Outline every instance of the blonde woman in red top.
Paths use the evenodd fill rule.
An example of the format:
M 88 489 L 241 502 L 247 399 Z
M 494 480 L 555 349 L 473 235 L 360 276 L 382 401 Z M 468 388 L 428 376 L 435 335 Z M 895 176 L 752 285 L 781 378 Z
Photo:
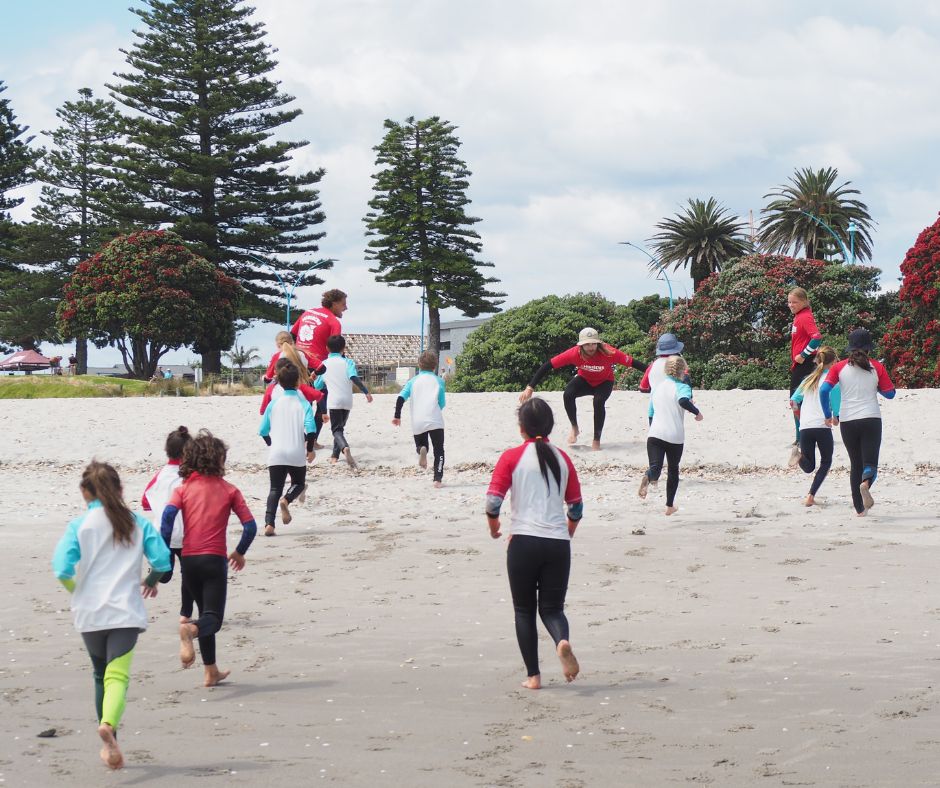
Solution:
M 571 426 L 567 444 L 576 444 L 579 434 L 576 405 L 577 397 L 592 396 L 594 401 L 594 429 L 592 450 L 599 450 L 606 413 L 605 403 L 612 393 L 615 377 L 613 369 L 614 365 L 629 366 L 643 373 L 648 367 L 620 350 L 602 341 L 596 329 L 587 327 L 580 331 L 577 345 L 551 358 L 538 369 L 520 396 L 520 402 L 525 402 L 531 397 L 540 381 L 554 369 L 570 366 L 576 367 L 576 374 L 565 388 L 563 397 L 565 410 Z

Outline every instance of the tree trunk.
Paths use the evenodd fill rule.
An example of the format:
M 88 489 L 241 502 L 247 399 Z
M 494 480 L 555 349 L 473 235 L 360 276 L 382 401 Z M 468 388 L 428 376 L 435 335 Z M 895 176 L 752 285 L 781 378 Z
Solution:
M 201 353 L 203 374 L 208 375 L 212 374 L 217 375 L 221 374 L 221 349 L 206 349 Z
M 428 310 L 429 321 L 428 322 L 428 342 L 426 349 L 438 355 L 440 352 L 440 309 L 429 305 Z

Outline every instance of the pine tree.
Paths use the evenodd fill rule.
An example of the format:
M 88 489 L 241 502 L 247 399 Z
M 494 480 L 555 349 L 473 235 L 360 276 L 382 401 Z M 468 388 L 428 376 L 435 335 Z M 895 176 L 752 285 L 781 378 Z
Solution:
M 375 147 L 379 171 L 373 175 L 375 196 L 369 203 L 371 210 L 364 219 L 368 227 L 367 236 L 375 236 L 368 244 L 367 258 L 379 264 L 371 269 L 377 280 L 398 287 L 422 287 L 427 302 L 429 318 L 429 347 L 437 353 L 440 345 L 440 309 L 455 306 L 469 317 L 496 312 L 504 294 L 486 289 L 498 279 L 484 277 L 479 269 L 493 265 L 476 259 L 482 248 L 478 235 L 471 227 L 481 219 L 468 216 L 463 209 L 471 202 L 466 194 L 470 172 L 456 154 L 460 143 L 455 134 L 455 126 L 435 116 L 418 122 L 411 116 L 402 123 L 385 120 L 386 134 L 381 144 Z
M 315 185 L 323 178 L 323 169 L 292 175 L 286 172 L 292 153 L 308 143 L 272 140 L 275 130 L 301 114 L 301 109 L 279 109 L 295 100 L 266 75 L 276 67 L 271 46 L 264 41 L 263 24 L 250 21 L 254 10 L 236 0 L 146 0 L 147 8 L 133 9 L 146 26 L 125 56 L 132 71 L 116 75 L 122 82 L 109 86 L 115 99 L 134 112 L 127 120 L 127 147 L 115 163 L 124 184 L 140 196 L 127 212 L 128 219 L 153 225 L 169 225 L 199 253 L 241 283 L 249 293 L 242 317 L 273 317 L 280 314 L 274 303 L 282 296 L 273 271 L 283 274 L 305 270 L 310 263 L 281 261 L 275 255 L 297 255 L 315 252 L 324 233 L 311 230 L 325 219 Z M 222 348 L 204 348 L 203 362 L 206 373 L 219 372 Z M 311 277 L 309 285 L 323 282 Z
M 94 98 L 91 88 L 81 88 L 78 101 L 67 101 L 55 112 L 62 124 L 52 132 L 44 132 L 55 146 L 44 154 L 37 178 L 44 183 L 39 204 L 32 212 L 37 225 L 24 232 L 22 254 L 27 262 L 53 272 L 64 280 L 69 277 L 78 263 L 89 258 L 124 228 L 116 215 L 117 207 L 132 199 L 110 176 L 110 152 L 121 139 L 121 120 L 114 103 Z M 84 374 L 87 370 L 87 339 L 76 337 L 77 373 Z
M 23 137 L 29 127 L 19 125 L 8 100 L 0 96 L 0 219 L 8 218 L 7 212 L 22 203 L 24 199 L 6 196 L 8 192 L 35 181 L 31 169 L 41 153 L 28 147 L 33 137 Z M 8 88 L 0 80 L 0 95 Z

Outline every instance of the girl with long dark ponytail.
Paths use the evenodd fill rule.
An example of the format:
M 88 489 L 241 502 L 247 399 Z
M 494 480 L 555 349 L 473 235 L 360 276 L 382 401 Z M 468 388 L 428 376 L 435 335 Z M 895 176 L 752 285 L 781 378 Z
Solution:
M 555 421 L 550 406 L 541 398 L 530 398 L 518 410 L 519 428 L 524 443 L 503 453 L 498 461 L 487 491 L 485 509 L 491 535 L 495 539 L 501 536 L 500 510 L 506 495 L 512 491 L 512 511 L 507 566 L 515 614 L 516 635 L 528 675 L 522 686 L 533 690 L 541 687 L 536 619 L 538 613 L 555 643 L 564 676 L 570 683 L 578 674 L 580 668 L 569 641 L 569 627 L 564 608 L 570 570 L 570 541 L 583 515 L 583 507 L 577 474 L 569 456 L 548 441 Z

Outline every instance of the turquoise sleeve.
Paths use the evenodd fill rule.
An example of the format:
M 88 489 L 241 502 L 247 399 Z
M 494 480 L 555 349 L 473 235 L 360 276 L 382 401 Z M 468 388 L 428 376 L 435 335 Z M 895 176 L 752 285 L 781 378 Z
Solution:
M 836 384 L 830 393 L 830 405 L 832 413 L 835 418 L 839 418 L 840 408 L 841 410 L 841 389 L 840 384 Z
M 304 417 L 304 433 L 309 434 L 316 432 L 316 427 L 314 414 L 311 405 L 305 402 Z
M 80 516 L 69 523 L 65 532 L 57 544 L 52 561 L 53 570 L 57 578 L 61 580 L 72 578 L 75 574 L 75 567 L 81 559 L 81 551 L 78 536 L 78 529 L 84 518 Z
M 170 551 L 160 534 L 155 529 L 150 521 L 138 513 L 134 513 L 137 524 L 143 530 L 143 545 L 144 553 L 153 570 L 159 572 L 166 572 L 171 570 Z
M 439 408 L 444 409 L 446 402 L 446 390 L 444 381 L 442 378 L 438 377 L 439 390 L 438 399 Z
M 683 382 L 676 382 L 676 395 L 677 401 L 685 398 L 691 400 L 693 395 L 691 386 Z
M 321 391 L 325 389 L 325 384 L 324 379 L 322 375 L 321 375 L 316 378 L 313 385 L 316 389 Z
M 798 405 L 802 404 L 804 397 L 804 393 L 802 387 L 802 383 L 800 385 L 792 395 L 791 394 L 790 400 Z
M 357 367 L 352 359 L 346 358 L 347 374 L 350 379 L 354 377 L 358 377 Z
M 402 399 L 406 401 L 410 398 L 413 385 L 415 378 L 413 377 L 406 382 L 399 394 Z
M 269 435 L 271 430 L 270 415 L 271 410 L 274 404 L 273 399 L 266 408 L 261 421 L 258 434 L 263 437 Z

